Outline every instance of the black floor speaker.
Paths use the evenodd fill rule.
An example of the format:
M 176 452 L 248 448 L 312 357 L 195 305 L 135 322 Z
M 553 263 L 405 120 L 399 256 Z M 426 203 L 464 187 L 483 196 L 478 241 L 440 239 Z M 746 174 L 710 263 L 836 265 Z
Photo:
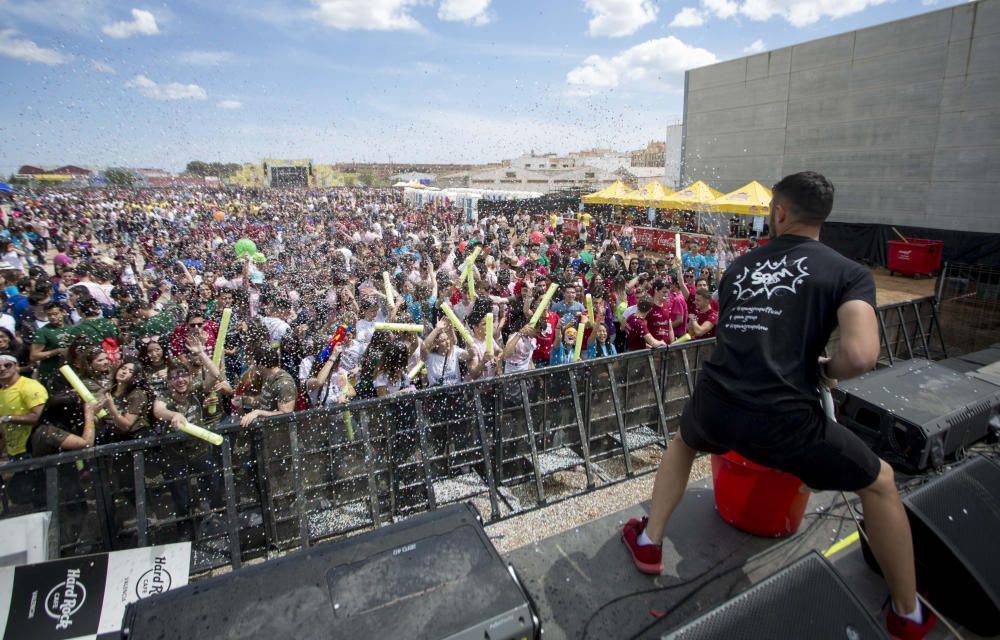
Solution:
M 1000 406 L 1000 386 L 966 375 L 937 363 L 918 358 L 869 373 L 841 384 L 834 390 L 839 422 L 861 437 L 877 454 L 899 470 L 913 473 L 941 466 L 956 453 L 983 438 L 990 432 L 990 422 Z
M 811 640 L 868 640 L 889 638 L 882 626 L 864 607 L 827 560 L 814 551 L 744 592 L 688 624 L 663 636 L 663 640 L 776 640 L 807 638 Z
M 1000 536 L 1000 466 L 985 457 L 978 457 L 908 494 L 903 500 L 909 517 L 913 538 L 918 587 L 942 614 L 981 636 L 1000 635 L 1000 554 L 996 549 Z M 879 570 L 868 547 L 863 540 L 865 557 L 872 569 Z
M 530 639 L 539 637 L 540 627 L 534 606 L 511 567 L 504 562 L 484 532 L 479 514 L 471 504 L 449 506 L 341 541 L 325 544 L 136 602 L 125 610 L 122 636 L 131 640 L 178 638 L 258 638 L 262 640 L 362 639 Z

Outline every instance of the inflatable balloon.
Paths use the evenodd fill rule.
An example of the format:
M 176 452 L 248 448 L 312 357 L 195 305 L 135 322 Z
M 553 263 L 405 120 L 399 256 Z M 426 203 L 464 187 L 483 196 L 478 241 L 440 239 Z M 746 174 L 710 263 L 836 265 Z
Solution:
M 214 219 L 219 222 L 223 221 L 226 217 L 224 212 L 222 211 L 216 210 L 213 214 Z
M 252 255 L 258 252 L 255 244 L 252 240 L 245 238 L 236 241 L 235 249 L 237 258 L 241 258 L 245 255 Z

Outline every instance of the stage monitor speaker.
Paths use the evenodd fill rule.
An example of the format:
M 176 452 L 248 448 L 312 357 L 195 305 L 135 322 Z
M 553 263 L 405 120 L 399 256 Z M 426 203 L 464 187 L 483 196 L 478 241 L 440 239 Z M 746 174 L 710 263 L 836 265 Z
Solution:
M 479 514 L 471 504 L 447 506 L 361 535 L 305 550 L 139 601 L 126 609 L 122 635 L 131 639 L 158 638 L 258 638 L 262 640 L 352 638 L 491 639 L 495 640 L 539 638 L 540 626 L 534 606 L 511 567 L 504 562 L 484 532 Z
M 903 501 L 908 513 L 913 536 L 918 586 L 944 615 L 982 636 L 1000 635 L 1000 557 L 995 548 L 1000 536 L 1000 466 L 984 457 L 977 457 L 908 494 Z M 865 557 L 874 570 L 878 570 L 869 548 L 864 545 Z
M 827 560 L 814 551 L 692 622 L 663 636 L 663 640 L 766 640 L 784 638 L 807 638 L 811 640 L 857 640 L 888 639 L 884 628 L 864 607 Z
M 990 420 L 1000 406 L 1000 387 L 960 373 L 936 363 L 921 359 L 899 362 L 894 366 L 869 373 L 841 384 L 835 392 L 839 421 L 865 440 L 877 454 L 899 470 L 912 473 L 940 466 L 957 451 L 983 438 L 990 430 Z

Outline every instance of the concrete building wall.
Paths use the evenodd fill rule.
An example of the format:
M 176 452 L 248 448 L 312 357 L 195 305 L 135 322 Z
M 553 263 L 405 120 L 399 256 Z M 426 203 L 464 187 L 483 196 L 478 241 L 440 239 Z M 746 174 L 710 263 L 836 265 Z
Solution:
M 683 138 L 684 126 L 681 124 L 668 125 L 666 132 L 666 145 L 664 175 L 664 184 L 672 189 L 677 190 L 681 188 L 681 151 L 683 143 Z
M 686 78 L 683 184 L 702 179 L 725 192 L 755 179 L 769 185 L 789 173 L 810 169 L 828 175 L 838 189 L 832 221 L 874 223 L 1000 233 L 1000 213 L 996 206 L 1000 175 L 1000 0 L 980 1 L 689 71 Z

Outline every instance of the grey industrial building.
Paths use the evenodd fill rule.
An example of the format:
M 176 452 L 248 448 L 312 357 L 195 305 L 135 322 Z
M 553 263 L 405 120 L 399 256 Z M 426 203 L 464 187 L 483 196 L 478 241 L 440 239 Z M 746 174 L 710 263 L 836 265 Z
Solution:
M 980 1 L 688 71 L 686 76 L 682 183 L 701 179 L 726 192 L 756 178 L 767 185 L 792 172 L 809 169 L 829 175 L 837 189 L 835 208 L 824 240 L 855 257 L 881 261 L 880 247 L 893 226 L 911 234 L 945 239 L 946 256 L 965 261 L 1000 262 L 1000 32 L 1000 0 Z

